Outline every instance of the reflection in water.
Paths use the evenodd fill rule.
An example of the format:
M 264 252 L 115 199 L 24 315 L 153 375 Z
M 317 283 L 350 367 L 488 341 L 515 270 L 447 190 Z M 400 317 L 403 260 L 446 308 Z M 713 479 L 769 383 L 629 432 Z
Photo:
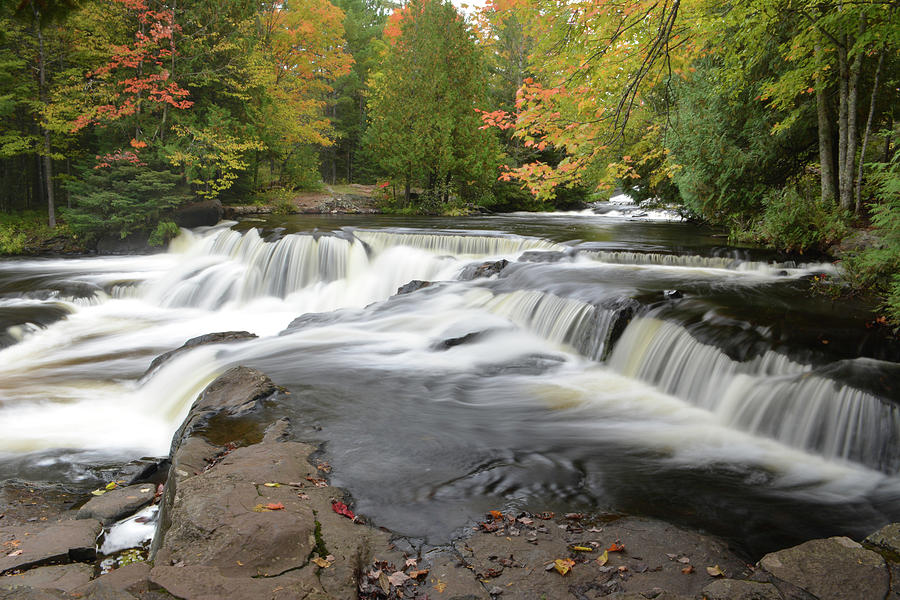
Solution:
M 399 532 L 440 541 L 485 509 L 509 506 L 575 507 L 649 513 L 739 537 L 752 552 L 821 533 L 865 533 L 897 514 L 900 421 L 890 386 L 860 385 L 859 381 L 893 380 L 897 364 L 878 359 L 894 352 L 886 344 L 807 344 L 810 331 L 863 331 L 852 312 L 806 299 L 802 279 L 823 265 L 772 264 L 762 254 L 725 252 L 684 224 L 637 223 L 605 215 L 514 216 L 462 221 L 467 230 L 451 230 L 448 220 L 409 220 L 403 229 L 378 227 L 388 221 L 310 220 L 317 232 L 265 242 L 257 230 L 235 231 L 225 227 L 181 236 L 167 254 L 141 257 L 0 262 L 0 306 L 8 347 L 0 351 L 0 477 L 91 478 L 89 464 L 166 453 L 173 433 L 198 393 L 222 371 L 237 364 L 259 367 L 292 392 L 288 411 L 300 439 L 325 441 L 335 480 L 354 495 L 360 512 Z M 153 357 L 199 334 L 229 330 L 252 330 L 260 339 L 200 348 L 179 355 L 146 379 L 140 379 Z M 456 279 L 474 261 L 514 260 L 498 277 L 463 281 Z M 792 311 L 810 311 L 809 324 L 790 330 L 780 320 Z M 394 295 L 398 287 L 414 279 L 439 282 L 413 293 Z M 856 347 L 875 347 L 866 363 L 849 361 Z M 334 222 L 344 229 L 323 233 Z

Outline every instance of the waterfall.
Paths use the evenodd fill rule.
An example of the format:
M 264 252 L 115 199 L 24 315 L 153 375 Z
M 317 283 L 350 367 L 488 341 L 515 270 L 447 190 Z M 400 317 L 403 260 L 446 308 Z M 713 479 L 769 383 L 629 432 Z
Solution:
M 900 408 L 874 395 L 813 373 L 811 366 L 794 362 L 783 355 L 770 350 L 744 362 L 733 360 L 716 347 L 699 342 L 682 326 L 648 317 L 636 319 L 628 326 L 609 357 L 609 365 L 618 372 L 653 384 L 663 391 L 715 413 L 724 424 L 752 433 L 768 436 L 786 444 L 832 458 L 856 461 L 871 467 L 893 472 L 900 464 Z
M 568 345 L 581 354 L 597 361 L 606 349 L 611 328 L 615 320 L 616 311 L 604 309 L 582 301 L 533 290 L 519 290 L 514 292 L 498 294 L 483 304 L 485 308 L 546 339 L 555 343 Z
M 600 262 L 612 264 L 660 266 L 702 269 L 717 269 L 773 275 L 794 275 L 814 272 L 818 273 L 823 272 L 835 276 L 837 272 L 833 264 L 829 263 L 768 262 L 744 260 L 732 257 L 703 256 L 688 254 L 672 254 L 645 252 L 590 250 L 580 250 L 579 254 Z
M 354 236 L 365 242 L 377 252 L 381 252 L 387 248 L 401 245 L 437 253 L 451 254 L 461 257 L 472 257 L 506 255 L 513 255 L 530 250 L 562 250 L 566 247 L 542 239 L 487 232 L 482 235 L 462 235 L 457 233 L 435 232 L 424 233 L 356 230 Z

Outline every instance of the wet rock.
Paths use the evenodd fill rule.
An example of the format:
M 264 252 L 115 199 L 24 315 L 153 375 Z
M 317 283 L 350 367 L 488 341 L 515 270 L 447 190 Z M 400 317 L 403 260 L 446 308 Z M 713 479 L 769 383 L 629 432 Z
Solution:
M 428 281 L 418 280 L 413 280 L 409 282 L 398 288 L 396 295 L 406 294 L 431 286 L 432 282 Z
M 882 600 L 889 591 L 889 573 L 883 558 L 847 537 L 833 537 L 826 539 L 812 540 L 791 548 L 765 555 L 759 562 L 759 566 L 769 574 L 773 583 L 782 591 L 795 595 L 795 588 L 820 600 L 839 600 L 850 598 L 861 600 Z
M 872 546 L 887 554 L 889 559 L 896 561 L 900 558 L 900 523 L 892 523 L 885 526 L 878 531 L 868 536 L 864 541 L 865 544 Z
M 0 574 L 5 574 L 13 570 L 27 569 L 49 563 L 74 562 L 92 560 L 96 555 L 96 541 L 102 527 L 99 521 L 92 519 L 68 520 L 38 528 L 20 527 L 0 528 L 0 540 L 11 543 L 3 546 L 17 549 L 0 557 Z
M 173 220 L 180 227 L 190 228 L 215 225 L 224 217 L 224 210 L 220 200 L 206 200 L 208 201 L 197 202 L 189 204 L 178 209 L 173 214 Z
M 674 290 L 663 290 L 663 297 L 670 300 L 673 299 L 680 299 L 684 297 L 684 295 L 681 291 L 673 289 Z
M 460 281 L 467 281 L 481 278 L 485 278 L 497 275 L 505 269 L 509 265 L 509 261 L 505 259 L 497 261 L 490 261 L 477 264 L 469 265 L 463 269 L 458 278 Z
M 108 491 L 104 495 L 94 497 L 78 510 L 76 519 L 96 519 L 106 526 L 133 514 L 153 501 L 155 493 L 155 486 L 151 484 L 138 484 L 125 487 L 121 487 Z
M 244 367 L 235 367 L 226 372 L 211 383 L 201 394 L 192 407 L 187 417 L 173 438 L 173 455 L 184 440 L 207 425 L 211 417 L 221 414 L 232 416 L 244 415 L 261 407 L 264 401 L 279 390 L 266 375 L 258 370 Z
M 447 350 L 453 347 L 477 341 L 483 338 L 488 332 L 486 331 L 477 331 L 466 334 L 462 336 L 443 340 L 432 345 L 432 350 L 439 351 Z
M 702 589 L 702 595 L 707 600 L 782 600 L 782 596 L 774 585 L 767 583 L 742 580 L 724 579 L 713 582 Z
M 234 342 L 257 338 L 258 336 L 246 331 L 228 331 L 207 334 L 190 339 L 178 348 L 164 353 L 156 357 L 142 376 L 145 377 L 159 368 L 160 366 L 173 357 L 190 349 L 203 345 L 216 344 Z
M 518 257 L 518 261 L 521 262 L 547 263 L 558 262 L 566 258 L 567 254 L 561 251 L 549 251 L 531 250 L 525 252 Z
M 92 565 L 80 564 L 73 564 L 50 566 L 33 569 L 17 575 L 10 575 L 0 578 L 0 588 L 9 588 L 19 586 L 28 586 L 34 588 L 47 588 L 71 591 L 89 582 L 93 573 Z

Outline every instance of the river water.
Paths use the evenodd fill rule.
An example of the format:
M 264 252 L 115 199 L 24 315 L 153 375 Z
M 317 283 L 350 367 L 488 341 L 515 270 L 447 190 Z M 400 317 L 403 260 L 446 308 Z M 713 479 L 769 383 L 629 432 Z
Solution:
M 290 391 L 288 409 L 298 439 L 323 443 L 323 458 L 333 466 L 333 483 L 350 490 L 356 510 L 383 527 L 436 544 L 449 539 L 487 510 L 519 508 L 651 515 L 728 537 L 750 555 L 816 536 L 844 533 L 859 537 L 900 516 L 900 431 L 898 347 L 873 326 L 867 308 L 810 292 L 812 277 L 837 277 L 829 264 L 781 262 L 759 249 L 726 247 L 724 240 L 694 226 L 613 203 L 593 211 L 458 218 L 367 216 L 278 216 L 183 233 L 165 253 L 142 256 L 0 261 L 0 477 L 95 485 L 108 465 L 167 453 L 172 436 L 198 393 L 214 378 L 236 364 L 258 367 Z M 194 349 L 144 377 L 152 358 L 200 334 L 243 329 L 261 336 L 251 341 Z M 511 261 L 497 276 L 469 279 L 474 265 L 502 259 Z M 411 294 L 394 294 L 411 279 L 436 282 Z

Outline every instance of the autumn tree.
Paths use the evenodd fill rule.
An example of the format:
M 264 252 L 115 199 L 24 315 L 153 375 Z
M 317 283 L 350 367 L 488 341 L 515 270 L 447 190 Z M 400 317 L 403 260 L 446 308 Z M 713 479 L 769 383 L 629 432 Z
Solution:
M 368 145 L 386 175 L 404 185 L 404 201 L 408 206 L 413 185 L 424 188 L 425 200 L 435 208 L 447 203 L 452 194 L 470 201 L 478 201 L 489 192 L 497 153 L 496 144 L 490 133 L 480 129 L 480 122 L 475 109 L 482 105 L 487 76 L 484 59 L 471 31 L 463 18 L 447 0 L 415 0 L 389 18 L 385 34 L 387 45 L 383 66 L 370 80 Z

